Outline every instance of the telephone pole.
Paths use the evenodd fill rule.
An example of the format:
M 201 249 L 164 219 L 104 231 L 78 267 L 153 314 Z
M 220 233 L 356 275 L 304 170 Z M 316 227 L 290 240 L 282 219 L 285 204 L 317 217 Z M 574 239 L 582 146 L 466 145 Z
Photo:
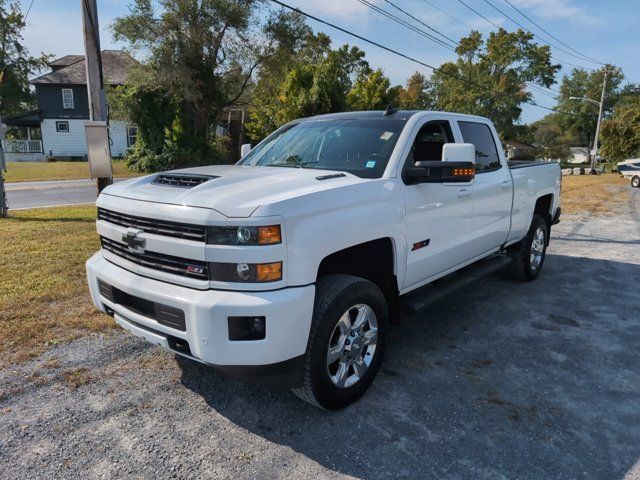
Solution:
M 3 143 L 5 136 L 4 128 L 1 115 L 0 116 L 0 218 L 5 218 L 8 214 L 8 205 L 6 200 L 6 196 L 4 184 L 3 171 L 6 170 L 6 167 Z
M 106 122 L 107 118 L 106 99 L 103 82 L 103 75 L 97 9 L 97 4 L 96 0 L 80 0 L 82 9 L 86 72 L 90 120 Z M 113 183 L 112 177 L 97 177 L 97 187 L 99 193 L 107 186 Z
M 597 122 L 595 135 L 592 154 L 591 159 L 591 169 L 590 173 L 595 175 L 596 171 L 596 166 L 598 147 L 598 140 L 602 117 L 603 112 L 603 108 L 605 97 L 606 86 L 608 71 L 606 68 L 604 71 L 603 83 L 600 102 L 599 105 L 598 121 Z

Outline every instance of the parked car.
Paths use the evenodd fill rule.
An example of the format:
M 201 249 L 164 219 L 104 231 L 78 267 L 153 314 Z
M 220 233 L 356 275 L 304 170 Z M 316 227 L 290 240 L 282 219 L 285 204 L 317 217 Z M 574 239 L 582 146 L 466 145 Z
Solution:
M 378 373 L 385 349 L 390 320 L 396 319 L 401 298 L 421 287 L 487 257 L 507 259 L 511 273 L 521 280 L 535 280 L 543 267 L 551 226 L 559 220 L 561 171 L 557 162 L 507 162 L 493 124 L 486 118 L 451 113 L 389 110 L 382 112 L 349 112 L 297 120 L 275 131 L 235 165 L 192 168 L 151 175 L 111 185 L 99 196 L 97 228 L 103 248 L 87 262 L 88 282 L 95 307 L 113 316 L 119 325 L 154 344 L 237 377 L 288 388 L 307 402 L 328 409 L 342 408 L 362 396 Z
M 635 159 L 629 159 L 616 164 L 617 170 L 622 177 L 630 179 L 631 186 L 635 188 L 640 188 L 640 157 Z

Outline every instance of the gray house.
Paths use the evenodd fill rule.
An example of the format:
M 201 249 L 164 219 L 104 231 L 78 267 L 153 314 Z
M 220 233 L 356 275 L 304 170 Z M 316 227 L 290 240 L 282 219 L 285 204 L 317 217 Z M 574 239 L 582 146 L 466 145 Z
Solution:
M 48 63 L 52 71 L 30 81 L 35 88 L 38 109 L 12 116 L 3 119 L 8 128 L 11 139 L 5 141 L 5 150 L 8 160 L 25 161 L 39 161 L 51 156 L 59 159 L 86 158 L 87 152 L 84 123 L 89 119 L 88 98 L 86 83 L 86 67 L 83 55 L 68 55 Z M 135 64 L 135 60 L 124 51 L 106 50 L 102 52 L 103 76 L 105 85 L 115 86 L 124 84 L 129 70 Z M 116 119 L 110 119 L 111 156 L 120 157 L 136 142 L 137 128 Z

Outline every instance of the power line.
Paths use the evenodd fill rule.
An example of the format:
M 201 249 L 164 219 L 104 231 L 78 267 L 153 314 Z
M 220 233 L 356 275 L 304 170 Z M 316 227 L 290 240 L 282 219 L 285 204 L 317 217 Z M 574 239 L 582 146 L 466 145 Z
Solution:
M 606 65 L 606 64 L 587 56 L 576 50 L 558 38 L 553 35 L 542 27 L 523 12 L 519 9 L 512 3 L 508 0 L 503 0 L 510 6 L 531 23 L 542 31 L 550 37 L 571 50 L 576 53 L 580 55 L 586 59 L 598 64 L 602 65 Z
M 384 0 L 384 1 L 403 13 L 430 30 L 440 35 L 456 45 L 460 45 L 457 41 L 447 36 L 430 26 L 425 23 L 413 15 L 404 10 L 389 0 Z
M 31 0 L 31 1 L 27 10 L 24 17 L 23 21 L 26 23 L 27 18 L 30 12 L 35 0 Z
M 485 2 L 499 13 L 519 27 L 525 31 L 529 33 L 542 42 L 549 46 L 557 49 L 564 53 L 569 55 L 582 61 L 591 61 L 577 56 L 547 41 L 535 33 L 526 28 L 526 27 L 505 13 L 488 0 L 484 0 Z M 587 70 L 594 71 L 594 69 L 586 67 L 582 67 L 569 62 L 565 61 L 555 58 L 556 61 L 578 68 Z
M 469 80 L 445 71 L 438 67 L 436 67 L 392 48 L 352 32 L 344 28 L 305 12 L 300 9 L 287 4 L 279 0 L 269 0 L 273 3 L 311 19 L 317 22 L 330 27 L 364 42 L 406 59 L 410 61 L 428 68 L 434 71 L 463 82 L 463 83 L 483 88 L 482 86 Z M 551 111 L 559 112 L 555 109 L 538 104 L 531 100 L 524 100 L 525 103 Z M 497 92 L 486 92 L 495 96 Z
M 355 0 L 358 2 L 381 14 L 395 22 L 435 42 L 451 51 L 455 51 L 455 48 L 436 37 L 424 31 L 419 28 L 412 25 L 406 21 L 395 15 L 375 5 L 367 0 Z
M 475 9 L 462 0 L 457 1 L 490 24 L 499 29 L 504 28 L 497 24 Z M 582 67 L 573 63 L 562 60 L 550 55 L 551 59 L 564 64 L 571 66 L 575 68 L 589 70 L 593 70 L 586 67 Z M 503 16 L 510 19 L 513 22 L 548 45 L 549 43 L 539 37 L 535 34 L 531 32 L 517 22 L 507 16 L 503 12 Z M 486 0 L 485 1 L 495 9 L 502 13 L 499 9 L 490 3 Z
M 459 23 L 468 28 L 471 30 L 474 28 L 470 26 L 463 21 L 452 15 L 441 9 L 428 0 L 421 0 L 425 3 L 429 5 L 436 10 L 443 14 Z

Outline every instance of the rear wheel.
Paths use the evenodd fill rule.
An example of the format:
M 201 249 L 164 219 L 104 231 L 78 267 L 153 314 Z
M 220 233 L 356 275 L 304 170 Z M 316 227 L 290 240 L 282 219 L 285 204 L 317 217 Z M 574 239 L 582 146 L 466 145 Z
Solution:
M 317 282 L 314 312 L 305 360 L 304 382 L 302 387 L 292 390 L 298 397 L 316 406 L 328 409 L 337 409 L 342 408 L 357 400 L 366 392 L 376 375 L 382 359 L 388 319 L 388 308 L 383 294 L 376 285 L 364 279 L 347 275 L 328 275 Z
M 632 187 L 636 188 L 640 188 L 640 176 L 637 175 L 632 177 L 631 182 Z
M 546 255 L 546 249 L 548 237 L 548 226 L 542 217 L 534 214 L 530 228 L 524 239 L 509 248 L 509 253 L 511 257 L 511 263 L 509 269 L 510 274 L 516 279 L 528 281 L 535 279 L 541 271 Z

